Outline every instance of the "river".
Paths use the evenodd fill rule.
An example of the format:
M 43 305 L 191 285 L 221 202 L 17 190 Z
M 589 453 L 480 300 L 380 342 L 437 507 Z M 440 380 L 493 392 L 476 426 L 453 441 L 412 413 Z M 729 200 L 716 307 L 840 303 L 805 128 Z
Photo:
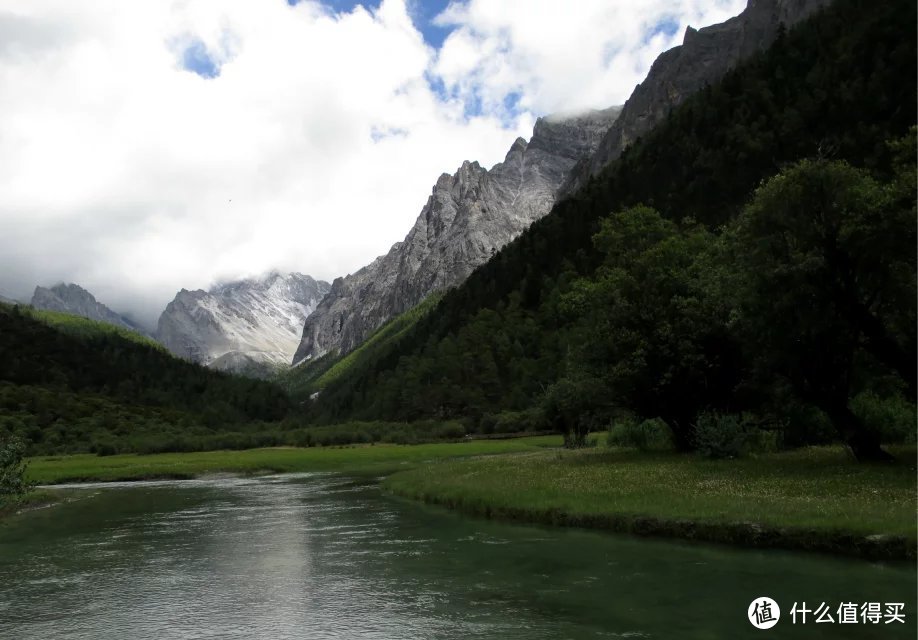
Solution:
M 806 554 L 742 550 L 571 530 L 504 524 L 464 517 L 383 494 L 375 482 L 327 474 L 298 474 L 253 478 L 218 478 L 184 481 L 78 485 L 82 499 L 12 517 L 0 523 L 0 639 L 172 639 L 177 638 L 455 639 L 703 638 L 915 638 L 915 567 L 878 564 Z M 813 609 L 825 601 L 836 619 L 839 603 L 904 602 L 906 624 L 822 623 L 791 624 L 789 609 L 796 600 Z M 771 596 L 783 610 L 778 625 L 769 630 L 757 630 L 747 620 L 747 606 L 758 596 Z

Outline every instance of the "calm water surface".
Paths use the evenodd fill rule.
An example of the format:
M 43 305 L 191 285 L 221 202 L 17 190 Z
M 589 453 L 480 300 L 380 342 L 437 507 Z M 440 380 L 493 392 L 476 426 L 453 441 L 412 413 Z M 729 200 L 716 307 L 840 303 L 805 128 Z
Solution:
M 463 517 L 383 495 L 374 483 L 332 475 L 304 475 L 82 486 L 86 499 L 17 516 L 0 523 L 0 637 L 13 639 L 336 638 L 512 638 L 527 639 L 606 638 L 916 638 L 915 569 L 800 554 L 750 551 L 637 539 L 589 532 L 507 525 Z M 906 602 L 906 625 L 791 624 L 788 611 L 793 601 L 805 601 L 812 608 L 824 601 L 835 610 L 841 602 Z M 750 600 L 764 594 L 776 600 L 785 612 L 772 630 L 755 630 L 745 618 Z

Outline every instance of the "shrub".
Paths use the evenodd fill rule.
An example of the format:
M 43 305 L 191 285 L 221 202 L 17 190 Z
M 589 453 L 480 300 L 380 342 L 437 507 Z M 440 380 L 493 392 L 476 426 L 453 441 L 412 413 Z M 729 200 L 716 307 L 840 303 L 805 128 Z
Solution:
M 753 439 L 754 433 L 746 421 L 740 416 L 734 414 L 702 413 L 697 418 L 694 427 L 694 441 L 697 452 L 706 457 L 713 458 L 732 458 L 739 457 L 745 453 Z
M 636 448 L 643 451 L 669 449 L 673 449 L 672 432 L 663 421 L 657 418 L 640 421 L 634 418 L 623 418 L 610 425 L 607 437 L 607 446 Z
M 574 449 L 579 448 L 584 448 L 588 446 L 587 439 L 587 432 L 576 430 L 566 430 L 563 435 L 563 444 L 564 448 Z
M 521 411 L 505 411 L 492 416 L 486 416 L 483 421 L 490 419 L 492 428 L 486 432 L 507 433 L 534 432 L 549 430 L 551 426 L 543 410 L 537 407 Z
M 114 443 L 107 441 L 102 442 L 94 442 L 90 447 L 90 452 L 100 456 L 110 456 L 118 453 L 117 449 Z
M 454 421 L 449 421 L 436 426 L 432 429 L 431 433 L 432 439 L 443 439 L 454 440 L 463 438 L 466 433 L 466 429 L 460 422 Z
M 24 480 L 24 476 L 26 465 L 24 461 L 25 445 L 21 440 L 15 437 L 7 437 L 0 441 L 0 505 L 7 503 L 19 498 L 30 490 L 32 485 Z
M 802 402 L 788 394 L 779 398 L 772 409 L 772 413 L 776 414 L 782 426 L 780 433 L 780 442 L 781 448 L 789 449 L 803 446 L 828 444 L 837 440 L 837 432 L 825 413 L 819 408 Z
M 874 429 L 880 433 L 881 441 L 888 444 L 899 443 L 916 443 L 916 406 L 900 396 L 882 397 L 872 391 L 867 391 L 859 394 L 852 399 L 850 404 L 852 412 L 868 427 Z

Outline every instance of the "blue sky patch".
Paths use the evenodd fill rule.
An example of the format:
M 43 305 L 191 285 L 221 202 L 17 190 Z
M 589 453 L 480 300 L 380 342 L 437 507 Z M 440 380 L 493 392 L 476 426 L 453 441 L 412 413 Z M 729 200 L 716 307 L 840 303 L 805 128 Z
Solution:
M 451 0 L 410 0 L 408 6 L 408 11 L 416 28 L 420 31 L 426 43 L 434 48 L 439 49 L 453 28 L 452 26 L 441 26 L 434 24 L 434 19 L 447 8 Z
M 511 92 L 504 97 L 503 102 L 503 107 L 509 112 L 515 114 L 519 112 L 519 103 L 522 97 L 521 92 Z
M 181 56 L 181 60 L 182 68 L 198 75 L 203 78 L 209 79 L 216 78 L 220 72 L 220 66 L 212 57 L 203 41 L 196 39 L 190 42 L 182 51 Z
M 452 26 L 440 26 L 433 23 L 435 17 L 445 10 L 452 0 L 408 0 L 408 12 L 414 25 L 422 35 L 426 43 L 435 49 L 439 49 L 453 28 Z M 336 14 L 352 12 L 357 6 L 362 6 L 369 11 L 374 10 L 379 7 L 381 0 L 320 0 L 321 4 Z M 303 0 L 286 0 L 288 5 L 294 6 Z
M 368 10 L 372 10 L 380 6 L 381 0 L 320 0 L 320 4 L 325 6 L 334 13 L 351 13 L 355 7 L 362 6 Z M 303 0 L 286 0 L 288 5 L 294 6 Z
M 671 37 L 679 31 L 681 24 L 671 17 L 665 17 L 660 21 L 650 30 L 645 38 L 645 42 L 648 41 L 658 34 L 662 34 L 667 37 Z
M 425 71 L 424 75 L 428 85 L 431 89 L 438 97 L 440 100 L 445 101 L 451 97 L 449 92 L 442 78 L 428 71 Z
M 371 130 L 371 138 L 374 143 L 378 142 L 383 139 L 395 137 L 403 138 L 408 136 L 409 132 L 407 129 L 394 127 L 378 127 L 374 126 Z
M 480 97 L 476 92 L 468 99 L 464 101 L 463 108 L 463 114 L 466 119 L 470 119 L 483 114 L 483 105 Z

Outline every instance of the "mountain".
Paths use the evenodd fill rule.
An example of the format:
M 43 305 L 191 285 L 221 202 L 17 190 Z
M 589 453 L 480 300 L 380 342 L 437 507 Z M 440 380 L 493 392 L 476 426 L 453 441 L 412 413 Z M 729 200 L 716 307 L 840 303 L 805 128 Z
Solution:
M 581 159 L 594 151 L 602 136 L 618 115 L 619 109 L 613 108 L 570 116 L 551 116 L 538 119 L 529 142 L 520 137 L 513 143 L 504 160 L 488 170 L 473 162 L 465 161 L 455 174 L 441 174 L 413 227 L 403 241 L 395 244 L 388 253 L 352 275 L 334 280 L 330 292 L 306 321 L 294 363 L 335 351 L 343 355 L 362 343 L 372 332 L 391 318 L 415 306 L 430 294 L 460 284 L 477 267 L 551 209 L 558 189 L 573 166 Z
M 251 446 L 261 423 L 283 419 L 292 408 L 286 394 L 275 385 L 264 381 L 241 378 L 214 371 L 175 357 L 154 341 L 110 324 L 52 311 L 0 304 L 0 419 L 4 432 L 21 437 L 33 453 L 146 451 L 181 450 Z M 226 438 L 227 431 L 248 431 L 242 437 Z
M 646 274 L 628 272 L 629 263 L 613 268 L 598 244 L 634 240 L 635 228 L 624 227 L 617 233 L 601 221 L 642 204 L 658 212 L 661 227 L 704 231 L 715 249 L 734 236 L 718 230 L 729 229 L 760 185 L 791 165 L 808 158 L 851 163 L 886 183 L 895 170 L 902 136 L 914 142 L 915 66 L 915 4 L 902 0 L 880 5 L 859 0 L 836 0 L 778 37 L 766 51 L 749 57 L 719 80 L 690 96 L 573 195 L 558 202 L 553 209 L 443 297 L 433 309 L 397 337 L 326 384 L 309 408 L 313 420 L 326 421 L 378 419 L 403 420 L 460 418 L 483 430 L 496 428 L 494 420 L 503 415 L 510 431 L 546 428 L 542 408 L 572 407 L 570 415 L 604 425 L 610 408 L 682 380 L 678 366 L 632 381 L 631 396 L 607 393 L 603 376 L 594 377 L 599 390 L 577 386 L 585 356 L 597 359 L 616 342 L 598 343 L 596 327 L 616 315 L 634 320 L 634 331 L 620 336 L 632 340 L 659 318 L 674 320 L 652 338 L 672 347 L 668 352 L 637 350 L 609 363 L 609 375 L 621 375 L 624 367 L 672 364 L 670 358 L 687 354 L 682 365 L 701 362 L 719 372 L 718 353 L 728 364 L 735 356 L 744 372 L 757 371 L 745 358 L 743 345 L 715 341 L 703 358 L 671 339 L 681 337 L 678 321 L 701 308 L 685 290 L 643 287 L 641 278 L 669 276 L 678 271 L 645 257 Z M 593 310 L 595 327 L 580 322 L 596 293 L 615 278 L 662 305 L 635 308 L 633 300 L 609 301 L 607 309 Z M 731 260 L 693 264 L 700 274 L 730 273 L 738 270 Z M 732 291 L 722 282 L 701 291 L 708 296 Z M 676 244 L 659 253 L 678 262 L 692 253 L 674 254 Z M 719 327 L 732 339 L 732 327 L 699 321 L 697 327 Z M 724 394 L 721 403 L 754 402 Z M 912 217 L 909 232 L 900 234 L 906 245 L 915 232 Z M 782 372 L 769 370 L 764 380 L 779 380 Z M 649 232 L 634 250 L 655 237 Z M 647 403 L 658 413 L 665 403 Z M 914 333 L 914 322 L 899 325 Z M 777 11 L 786 3 L 770 2 Z M 648 409 L 641 417 L 659 416 Z M 813 434 L 823 428 L 812 422 Z
M 614 108 L 573 118 L 548 117 L 538 120 L 529 143 L 518 138 L 503 161 L 488 171 L 474 163 L 465 162 L 456 174 L 441 176 L 419 218 L 404 241 L 393 246 L 389 253 L 352 275 L 335 281 L 330 294 L 306 323 L 293 363 L 334 351 L 342 355 L 352 350 L 387 320 L 419 303 L 432 292 L 444 290 L 463 282 L 473 270 L 539 218 L 544 217 L 559 198 L 571 195 L 638 138 L 648 132 L 689 96 L 723 77 L 729 69 L 770 45 L 781 32 L 828 4 L 830 0 L 752 0 L 741 14 L 721 24 L 686 31 L 683 44 L 659 55 L 644 82 L 639 84 L 623 108 Z
M 283 274 L 272 272 L 266 276 L 221 284 L 207 291 L 182 289 L 168 305 L 159 318 L 156 338 L 172 352 L 183 358 L 219 369 L 236 372 L 250 372 L 288 364 L 297 346 L 304 320 L 311 314 L 329 289 L 329 284 L 298 273 Z
M 832 0 L 749 0 L 747 7 L 742 13 L 722 23 L 698 29 L 688 26 L 682 44 L 663 53 L 655 60 L 645 80 L 637 86 L 623 107 L 620 115 L 605 134 L 593 155 L 579 163 L 562 189 L 563 195 L 571 194 L 610 162 L 618 158 L 627 147 L 665 119 L 669 113 L 689 96 L 706 86 L 720 79 L 740 62 L 767 48 L 782 31 L 793 26 Z
M 49 288 L 36 286 L 30 305 L 36 309 L 60 312 L 80 316 L 88 319 L 107 323 L 137 332 L 146 335 L 150 335 L 147 330 L 124 316 L 113 311 L 105 305 L 97 301 L 91 293 L 76 284 L 67 284 L 61 283 Z

